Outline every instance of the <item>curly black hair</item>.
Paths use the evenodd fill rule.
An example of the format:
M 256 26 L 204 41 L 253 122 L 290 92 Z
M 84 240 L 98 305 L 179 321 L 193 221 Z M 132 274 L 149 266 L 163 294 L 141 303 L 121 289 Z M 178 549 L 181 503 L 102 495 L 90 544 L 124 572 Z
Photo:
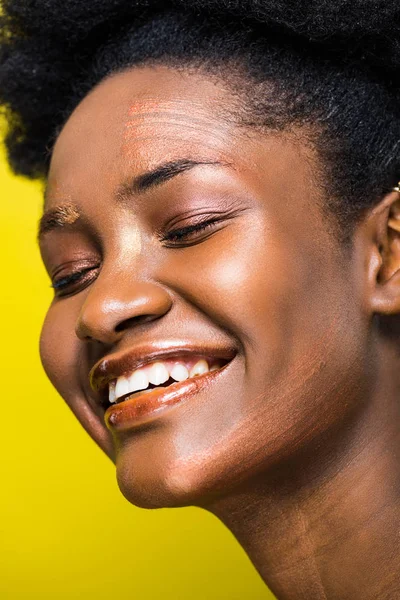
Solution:
M 320 156 L 324 169 L 323 184 L 327 205 L 337 218 L 344 240 L 358 218 L 400 180 L 400 5 L 398 0 L 191 0 L 67 0 L 0 0 L 0 104 L 5 113 L 8 126 L 5 139 L 10 164 L 15 173 L 29 177 L 46 179 L 54 142 L 65 121 L 83 97 L 100 81 L 111 74 L 136 65 L 149 63 L 164 64 L 177 68 L 194 67 L 215 73 L 229 83 L 233 98 L 241 98 L 235 117 L 245 125 L 280 131 L 296 126 L 303 127 Z

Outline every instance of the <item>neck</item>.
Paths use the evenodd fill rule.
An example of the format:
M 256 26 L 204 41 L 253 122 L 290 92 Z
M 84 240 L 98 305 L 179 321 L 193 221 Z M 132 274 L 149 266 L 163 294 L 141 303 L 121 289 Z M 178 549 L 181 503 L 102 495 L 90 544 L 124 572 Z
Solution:
M 380 381 L 391 381 L 389 385 L 377 385 L 365 405 L 365 410 L 345 432 L 328 439 L 302 457 L 277 467 L 275 471 L 244 485 L 228 498 L 221 499 L 209 507 L 229 528 L 243 547 L 266 583 L 279 600 L 318 600 L 336 598 L 343 600 L 375 600 L 400 597 L 400 555 L 399 534 L 400 512 L 400 382 L 389 371 L 394 361 L 389 360 L 382 365 Z

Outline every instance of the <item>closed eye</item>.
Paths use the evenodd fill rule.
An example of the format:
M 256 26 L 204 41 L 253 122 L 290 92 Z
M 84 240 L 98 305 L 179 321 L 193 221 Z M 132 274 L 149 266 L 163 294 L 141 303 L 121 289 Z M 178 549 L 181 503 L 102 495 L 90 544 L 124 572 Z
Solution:
M 182 228 L 173 230 L 163 237 L 162 241 L 174 242 L 178 242 L 193 237 L 193 233 L 194 234 L 207 230 L 219 220 L 214 218 L 195 224 Z
M 59 297 L 70 293 L 79 291 L 94 279 L 95 275 L 94 271 L 98 270 L 98 265 L 93 267 L 89 267 L 65 276 L 54 279 L 51 285 Z

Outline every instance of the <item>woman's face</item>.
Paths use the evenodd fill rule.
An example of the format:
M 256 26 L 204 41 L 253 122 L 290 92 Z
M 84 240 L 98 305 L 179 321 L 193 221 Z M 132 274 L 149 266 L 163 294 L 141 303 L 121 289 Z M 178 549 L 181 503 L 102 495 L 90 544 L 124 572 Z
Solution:
M 90 435 L 116 463 L 120 488 L 131 502 L 145 507 L 204 503 L 249 478 L 257 478 L 288 460 L 310 455 L 328 432 L 339 432 L 362 401 L 360 386 L 354 385 L 366 368 L 366 321 L 361 308 L 363 289 L 355 259 L 345 258 L 319 209 L 324 200 L 316 184 L 317 160 L 310 147 L 302 143 L 301 132 L 269 135 L 239 127 L 229 115 L 234 109 L 228 88 L 201 74 L 184 74 L 165 67 L 132 69 L 104 81 L 82 101 L 62 129 L 53 151 L 41 239 L 42 258 L 57 289 L 42 329 L 41 357 L 48 376 Z M 190 373 L 187 380 L 167 388 L 129 398 L 130 385 L 148 373 L 156 361 L 179 379 Z M 115 380 L 128 399 L 109 407 L 105 399 Z M 190 377 L 192 366 L 203 360 L 218 370 Z M 205 229 L 193 228 L 207 221 Z

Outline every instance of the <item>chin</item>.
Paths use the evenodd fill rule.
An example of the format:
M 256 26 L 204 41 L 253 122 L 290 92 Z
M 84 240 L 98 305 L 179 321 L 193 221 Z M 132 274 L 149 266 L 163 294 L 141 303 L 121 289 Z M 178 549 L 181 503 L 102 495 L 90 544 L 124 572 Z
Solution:
M 172 460 L 167 454 L 159 453 L 157 458 L 153 456 L 148 459 L 135 457 L 132 449 L 124 448 L 117 452 L 116 467 L 118 485 L 125 498 L 132 504 L 139 507 L 148 509 L 161 508 L 172 508 L 190 506 L 205 506 L 209 500 L 217 495 L 217 488 L 221 489 L 221 479 L 217 480 L 214 474 L 216 465 L 210 468 L 209 458 L 203 457 L 196 460 L 191 457 L 188 461 L 181 458 Z

